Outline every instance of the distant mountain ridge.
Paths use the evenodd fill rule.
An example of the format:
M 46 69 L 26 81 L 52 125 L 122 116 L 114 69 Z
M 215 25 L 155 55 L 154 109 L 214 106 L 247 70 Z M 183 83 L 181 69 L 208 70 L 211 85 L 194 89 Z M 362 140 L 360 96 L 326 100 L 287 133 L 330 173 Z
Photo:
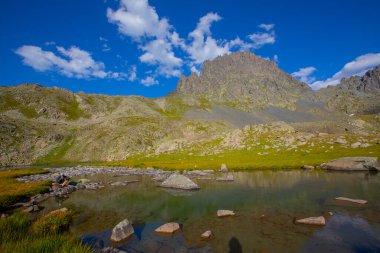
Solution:
M 278 121 L 281 128 L 288 129 L 306 130 L 310 132 L 327 131 L 341 133 L 346 128 L 356 132 L 351 123 L 356 119 L 347 115 L 362 113 L 380 113 L 380 66 L 368 72 L 362 77 L 353 77 L 343 80 L 339 85 L 314 91 L 304 84 L 278 68 L 275 63 L 246 52 L 242 52 L 218 57 L 212 61 L 205 62 L 203 70 L 199 77 L 194 74 L 180 79 L 176 90 L 167 96 L 154 99 L 137 96 L 114 96 L 87 94 L 82 92 L 75 93 L 61 88 L 49 88 L 33 84 L 26 84 L 14 86 L 0 86 L 0 165 L 15 165 L 37 163 L 41 164 L 71 161 L 107 161 L 122 160 L 137 154 L 153 156 L 158 154 L 183 151 L 205 154 L 212 150 L 219 153 L 226 148 L 244 147 L 235 143 L 236 140 L 244 140 L 234 133 L 239 133 L 245 126 L 263 124 L 269 124 L 268 129 Z M 252 136 L 249 129 L 246 136 Z M 209 141 L 213 146 L 209 149 Z

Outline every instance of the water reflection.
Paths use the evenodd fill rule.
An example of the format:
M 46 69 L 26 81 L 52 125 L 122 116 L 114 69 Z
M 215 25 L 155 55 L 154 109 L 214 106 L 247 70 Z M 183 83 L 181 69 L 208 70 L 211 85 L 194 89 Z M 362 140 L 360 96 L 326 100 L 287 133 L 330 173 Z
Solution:
M 380 228 L 379 224 L 372 226 L 364 218 L 353 217 L 345 215 L 335 215 L 330 219 L 325 227 L 314 234 L 312 238 L 308 240 L 302 248 L 301 252 L 355 252 L 364 252 L 368 253 L 373 252 L 380 252 Z
M 86 190 L 75 192 L 61 203 L 57 203 L 52 199 L 45 203 L 47 212 L 61 205 L 75 210 L 77 214 L 74 219 L 71 231 L 96 247 L 107 247 L 111 245 L 109 239 L 112 229 L 117 223 L 126 218 L 133 222 L 136 233 L 128 242 L 116 246 L 129 252 L 241 252 L 336 252 L 380 252 L 380 200 L 380 174 L 350 173 L 331 173 L 319 171 L 308 172 L 300 171 L 258 171 L 248 173 L 244 172 L 234 173 L 235 181 L 230 183 L 200 180 L 196 181 L 202 189 L 192 192 L 177 192 L 157 187 L 149 177 L 133 177 L 141 182 L 122 187 L 108 187 L 95 191 Z M 324 215 L 331 211 L 336 214 L 329 219 L 324 228 L 295 225 L 293 219 Z M 163 223 L 175 221 L 181 224 L 181 232 L 171 237 L 163 237 L 154 233 L 155 229 Z M 370 203 L 364 206 L 346 205 L 334 202 L 334 198 L 340 196 L 365 199 Z M 106 185 L 115 180 L 132 180 L 128 177 L 112 177 L 104 175 L 91 178 Z M 216 217 L 217 209 L 230 209 L 236 211 L 237 216 L 224 219 Z M 200 235 L 207 230 L 212 230 L 215 239 L 208 241 L 200 241 Z

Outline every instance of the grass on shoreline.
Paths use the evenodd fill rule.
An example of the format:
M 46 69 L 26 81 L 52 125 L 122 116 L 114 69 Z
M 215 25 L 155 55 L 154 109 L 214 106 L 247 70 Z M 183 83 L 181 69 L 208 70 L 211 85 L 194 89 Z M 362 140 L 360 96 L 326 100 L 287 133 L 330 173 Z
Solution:
M 33 228 L 39 221 L 32 223 L 27 214 L 17 213 L 9 217 L 0 219 L 0 252 L 7 253 L 72 253 L 70 252 L 79 253 L 89 253 L 94 251 L 89 246 L 82 243 L 80 239 L 74 237 L 67 232 L 63 232 L 53 231 L 53 233 L 44 233 L 36 232 Z M 60 217 L 51 222 L 58 223 L 63 223 L 59 220 L 63 217 Z
M 304 165 L 319 165 L 325 162 L 342 157 L 363 156 L 372 156 L 380 158 L 380 146 L 376 145 L 365 148 L 342 148 L 338 145 L 331 145 L 335 148 L 326 152 L 326 149 L 321 149 L 317 147 L 309 153 L 301 150 L 295 151 L 294 150 L 286 151 L 264 150 L 267 154 L 259 156 L 257 150 L 239 150 L 229 151 L 219 154 L 205 156 L 189 155 L 189 153 L 163 154 L 158 156 L 146 157 L 142 155 L 129 158 L 129 159 L 121 161 L 106 162 L 101 164 L 107 166 L 127 166 L 144 168 L 149 167 L 171 170 L 211 169 L 219 169 L 222 163 L 227 164 L 228 168 L 239 170 L 251 169 L 286 168 L 298 168 Z
M 46 192 L 49 188 L 51 182 L 49 181 L 38 182 L 26 183 L 15 180 L 15 178 L 28 175 L 45 173 L 48 171 L 41 169 L 37 169 L 32 168 L 28 169 L 18 169 L 4 170 L 0 171 L 0 211 L 5 209 L 11 205 L 28 197 L 39 193 Z

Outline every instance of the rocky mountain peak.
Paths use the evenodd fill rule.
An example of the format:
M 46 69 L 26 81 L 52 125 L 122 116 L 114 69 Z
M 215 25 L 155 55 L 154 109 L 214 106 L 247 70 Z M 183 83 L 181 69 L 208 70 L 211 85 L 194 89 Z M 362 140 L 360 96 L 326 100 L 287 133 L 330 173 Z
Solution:
M 337 87 L 340 89 L 345 89 L 350 91 L 368 93 L 380 93 L 380 65 L 375 68 L 375 69 L 367 71 L 363 76 L 353 76 L 349 78 L 343 78 L 340 83 Z
M 193 73 L 188 77 L 181 77 L 177 87 L 176 93 L 178 94 L 202 97 L 210 100 L 220 102 L 227 102 L 231 105 L 241 108 L 243 102 L 244 108 L 248 105 L 253 108 L 268 105 L 272 105 L 280 107 L 287 107 L 291 106 L 300 94 L 310 89 L 307 85 L 300 82 L 277 67 L 274 62 L 255 55 L 250 52 L 238 52 L 218 57 L 211 61 L 206 61 L 203 65 L 203 69 L 199 76 Z

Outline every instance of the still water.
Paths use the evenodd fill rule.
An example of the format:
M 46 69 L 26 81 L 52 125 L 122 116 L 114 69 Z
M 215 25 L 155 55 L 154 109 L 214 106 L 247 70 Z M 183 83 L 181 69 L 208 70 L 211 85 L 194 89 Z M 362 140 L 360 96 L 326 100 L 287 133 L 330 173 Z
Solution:
M 113 246 L 128 252 L 341 252 L 380 252 L 380 174 L 358 173 L 332 173 L 321 171 L 267 171 L 235 172 L 235 182 L 219 182 L 212 180 L 193 180 L 202 188 L 198 191 L 181 191 L 159 188 L 148 176 L 129 176 L 113 177 L 109 175 L 98 175 L 89 179 L 105 184 L 105 188 L 98 190 L 83 190 L 72 193 L 68 198 L 62 201 L 51 199 L 45 202 L 45 212 L 61 207 L 68 207 L 76 212 L 70 231 L 99 249 L 112 245 L 109 239 L 113 228 L 117 223 L 126 218 L 133 222 L 135 235 L 126 242 Z M 154 233 L 154 229 L 163 224 L 171 221 L 180 223 L 181 231 L 172 236 L 163 236 Z M 327 218 L 327 226 L 319 227 L 295 224 L 295 219 L 322 215 Z M 340 196 L 369 200 L 367 205 L 350 204 L 337 201 L 333 199 Z M 218 209 L 228 209 L 236 211 L 235 217 L 218 218 L 216 214 Z M 123 180 L 139 180 L 139 182 L 125 186 L 111 187 L 109 183 Z M 211 230 L 215 237 L 209 241 L 200 241 L 200 235 L 207 230 Z M 332 217 L 327 212 L 334 212 Z

